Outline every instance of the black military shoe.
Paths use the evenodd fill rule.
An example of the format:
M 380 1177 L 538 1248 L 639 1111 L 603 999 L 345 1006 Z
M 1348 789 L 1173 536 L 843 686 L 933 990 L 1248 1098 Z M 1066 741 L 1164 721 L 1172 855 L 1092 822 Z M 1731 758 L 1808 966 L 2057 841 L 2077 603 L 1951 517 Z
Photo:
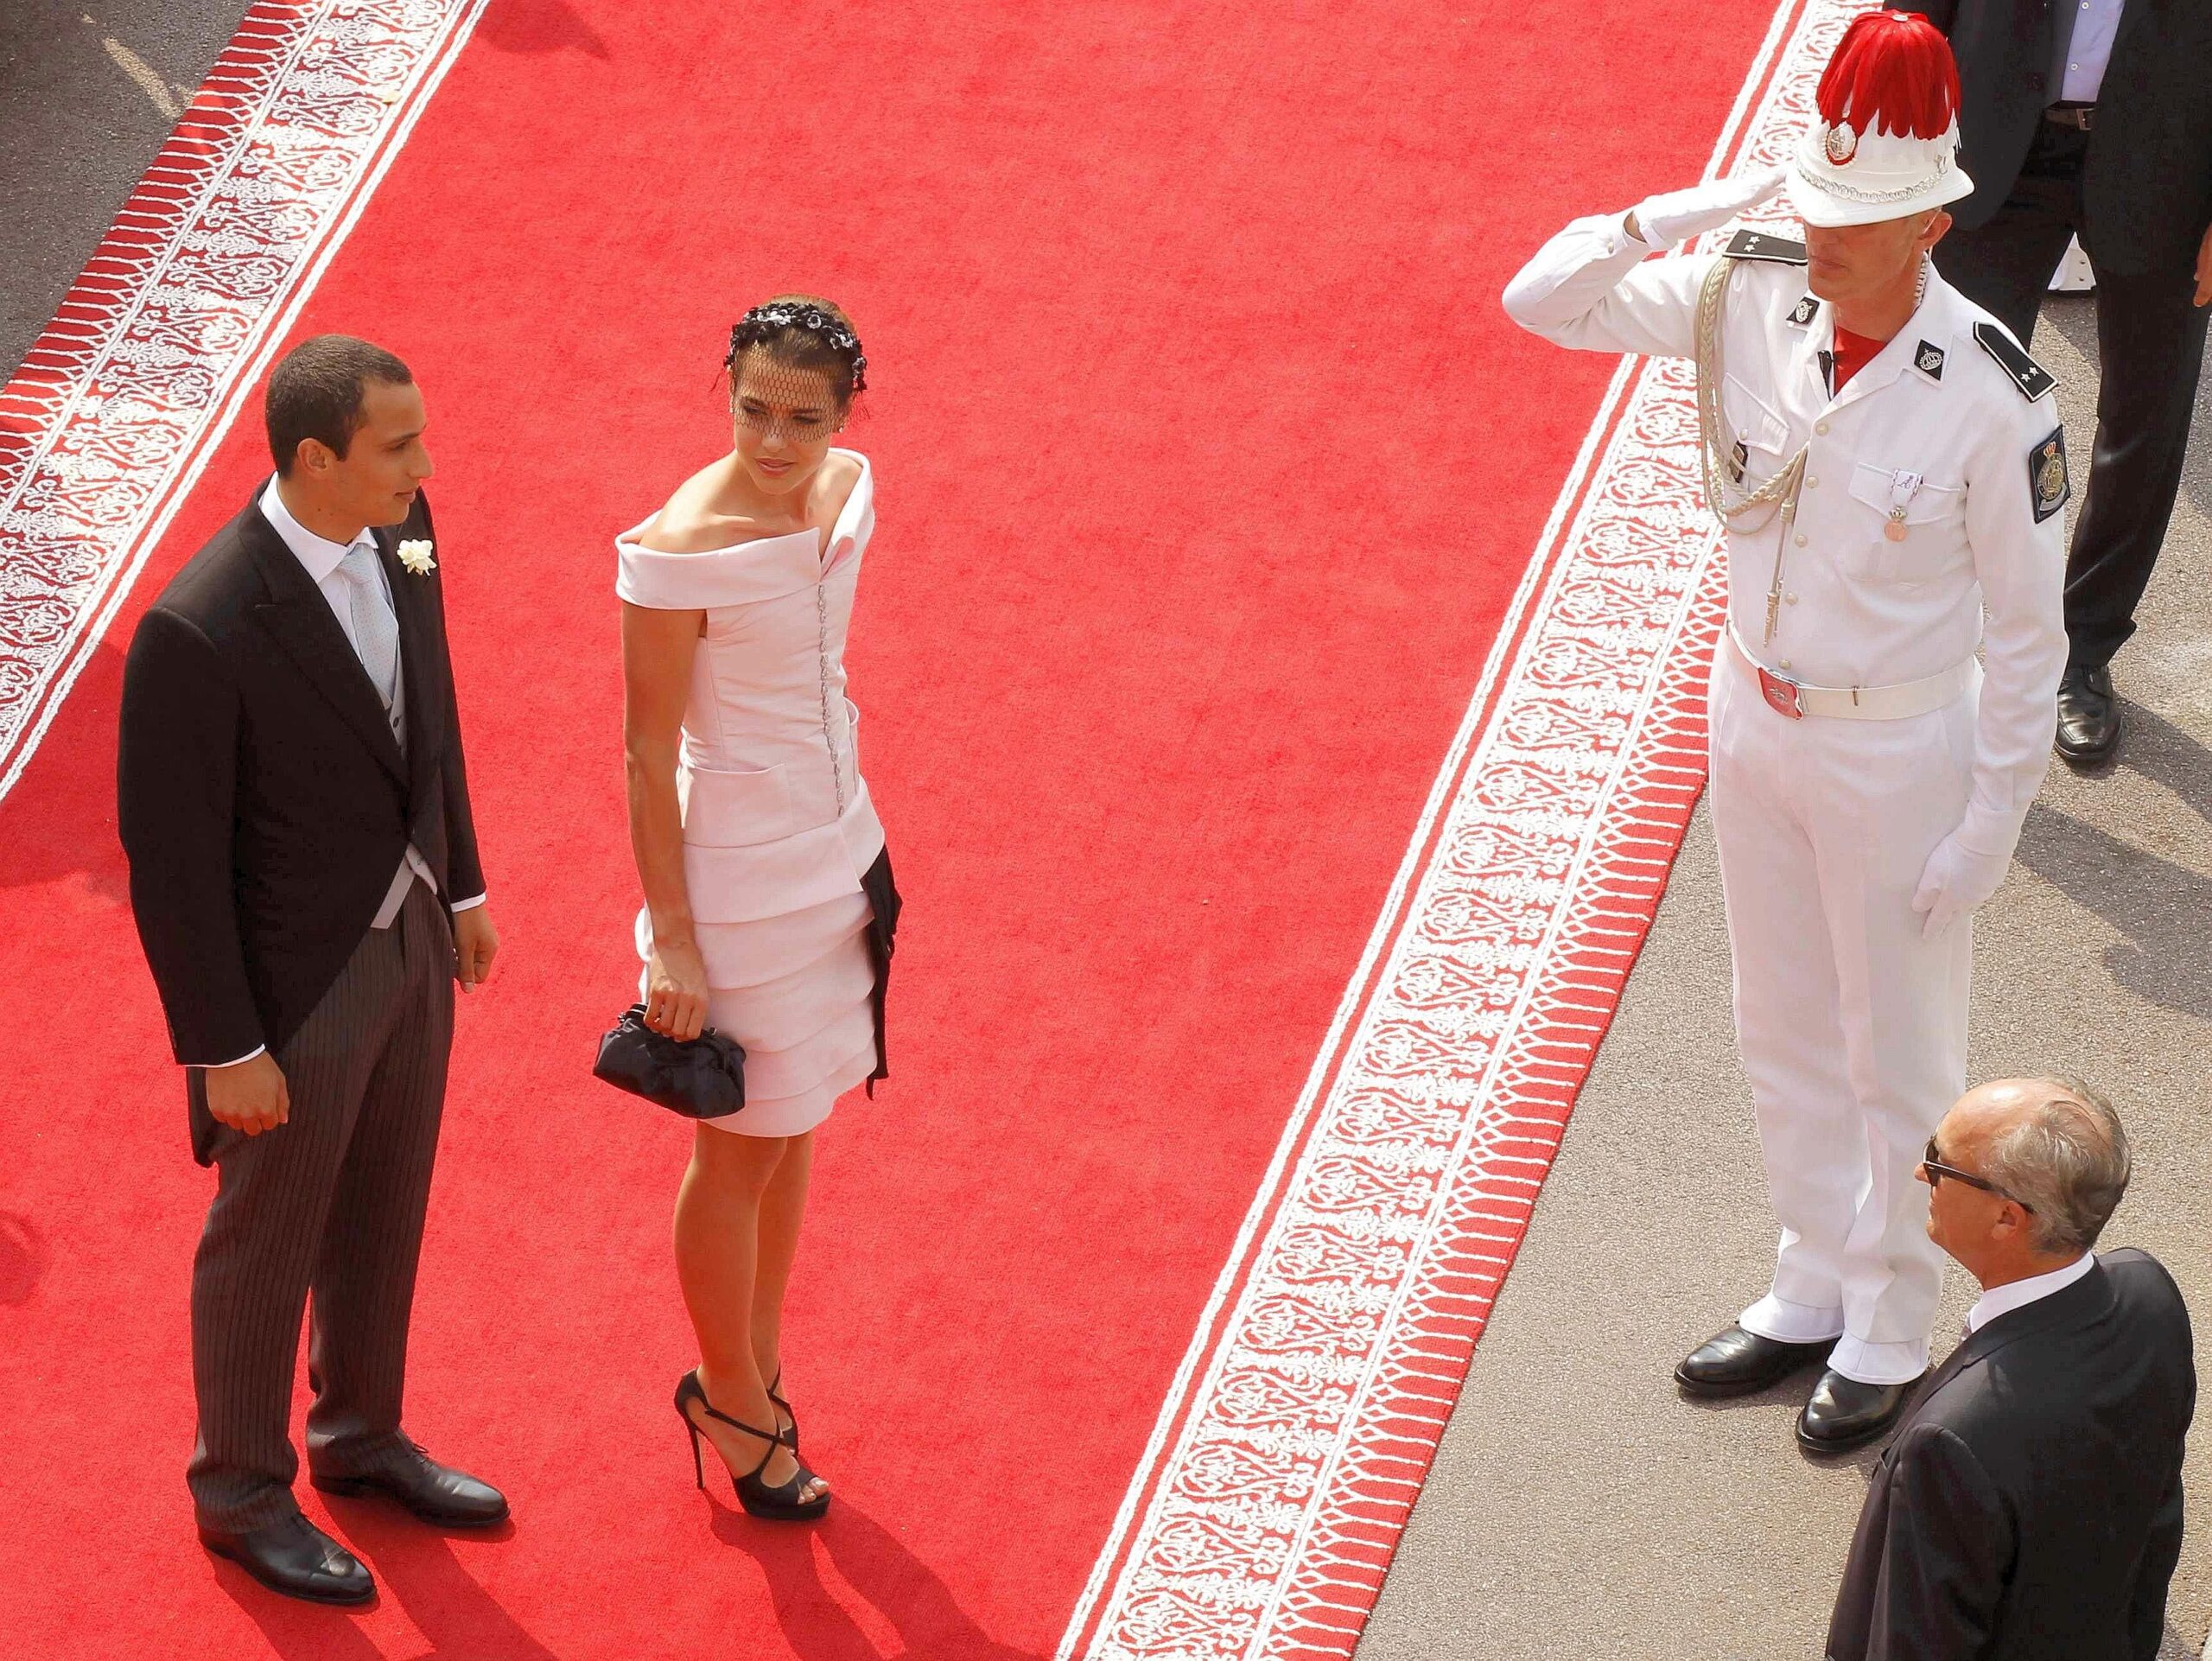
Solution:
M 312 1475 L 312 1486 L 326 1493 L 353 1499 L 379 1495 L 397 1501 L 422 1521 L 443 1527 L 490 1527 L 508 1518 L 509 1505 L 499 1490 L 462 1472 L 439 1464 L 410 1442 L 403 1452 L 374 1472 L 357 1476 Z
M 1823 1372 L 1799 1418 L 1796 1433 L 1801 1448 L 1814 1454 L 1830 1454 L 1847 1452 L 1878 1439 L 1891 1427 L 1902 1413 L 1919 1379 L 1899 1384 L 1872 1384 L 1853 1380 L 1832 1370 Z
M 1751 1394 L 1768 1388 L 1795 1372 L 1825 1360 L 1836 1341 L 1832 1339 L 1808 1344 L 1783 1343 L 1731 1326 L 1697 1348 L 1675 1369 L 1675 1380 L 1687 1394 L 1711 1397 Z
M 2092 768 L 2110 759 L 2119 748 L 2121 734 L 2121 713 L 2114 697 L 2108 665 L 2069 665 L 2057 691 L 2057 722 L 2055 747 L 2063 760 L 2076 768 Z
M 236 1562 L 264 1587 L 289 1597 L 323 1604 L 360 1605 L 375 1598 L 375 1584 L 367 1569 L 340 1545 L 296 1512 L 278 1522 L 240 1532 L 200 1527 L 199 1540 L 211 1552 Z

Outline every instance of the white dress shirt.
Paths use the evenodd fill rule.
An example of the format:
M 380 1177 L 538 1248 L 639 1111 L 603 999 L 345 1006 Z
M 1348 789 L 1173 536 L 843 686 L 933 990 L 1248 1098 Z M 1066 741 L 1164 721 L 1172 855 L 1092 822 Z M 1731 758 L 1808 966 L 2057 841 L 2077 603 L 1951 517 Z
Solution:
M 261 512 L 300 563 L 330 607 L 340 629 L 357 655 L 361 652 L 353 618 L 351 591 L 339 568 L 355 546 L 376 551 L 375 539 L 365 527 L 350 544 L 340 544 L 316 534 L 302 525 L 284 504 L 274 474 L 258 500 Z M 435 891 L 437 881 L 424 856 L 410 842 L 372 926 L 385 930 L 392 926 L 413 882 L 418 879 Z M 396 732 L 405 731 L 404 664 L 401 664 L 389 713 Z M 379 559 L 376 567 L 385 607 L 394 607 L 389 582 Z M 456 913 L 483 905 L 486 894 L 452 901 L 450 909 Z M 264 1053 L 265 1046 L 260 1047 L 223 1066 L 238 1066 Z
M 1969 1334 L 1998 1317 L 2062 1291 L 2087 1275 L 2094 1265 L 2094 1254 L 2085 1251 L 2078 1259 L 2057 1270 L 1985 1290 L 1968 1312 L 1966 1323 Z
M 2070 39 L 2066 50 L 2060 95 L 2061 100 L 2070 103 L 2094 103 L 2097 100 L 2126 0 L 2073 0 Z

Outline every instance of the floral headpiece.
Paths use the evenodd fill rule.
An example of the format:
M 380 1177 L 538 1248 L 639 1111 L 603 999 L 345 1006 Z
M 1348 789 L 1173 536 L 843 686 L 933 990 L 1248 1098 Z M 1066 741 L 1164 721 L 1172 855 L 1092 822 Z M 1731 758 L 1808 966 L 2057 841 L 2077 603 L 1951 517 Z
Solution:
M 752 309 L 733 328 L 724 367 L 734 370 L 741 353 L 752 347 L 765 344 L 777 333 L 794 328 L 812 334 L 836 351 L 849 356 L 854 393 L 865 390 L 866 359 L 853 332 L 832 315 L 815 306 L 779 301 Z

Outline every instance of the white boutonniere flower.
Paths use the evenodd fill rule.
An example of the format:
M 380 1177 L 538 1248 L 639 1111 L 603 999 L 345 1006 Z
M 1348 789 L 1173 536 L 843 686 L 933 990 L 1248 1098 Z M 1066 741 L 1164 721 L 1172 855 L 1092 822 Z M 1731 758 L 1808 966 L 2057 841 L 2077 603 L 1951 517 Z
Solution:
M 437 567 L 433 554 L 433 542 L 429 539 L 410 539 L 400 541 L 397 550 L 397 557 L 404 569 L 411 574 L 418 576 L 427 575 Z

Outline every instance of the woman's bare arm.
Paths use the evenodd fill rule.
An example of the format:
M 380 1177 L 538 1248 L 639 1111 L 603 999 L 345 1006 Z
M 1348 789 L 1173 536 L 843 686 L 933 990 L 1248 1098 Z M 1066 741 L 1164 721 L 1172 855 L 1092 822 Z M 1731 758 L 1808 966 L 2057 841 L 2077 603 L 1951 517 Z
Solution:
M 622 642 L 625 674 L 625 744 L 628 811 L 633 853 L 652 930 L 654 952 L 648 967 L 647 1021 L 654 1029 L 686 1041 L 697 1037 L 706 1021 L 707 990 L 704 965 L 698 951 L 683 866 L 681 811 L 676 783 L 681 724 L 704 615 L 701 610 L 661 610 L 623 603 Z

